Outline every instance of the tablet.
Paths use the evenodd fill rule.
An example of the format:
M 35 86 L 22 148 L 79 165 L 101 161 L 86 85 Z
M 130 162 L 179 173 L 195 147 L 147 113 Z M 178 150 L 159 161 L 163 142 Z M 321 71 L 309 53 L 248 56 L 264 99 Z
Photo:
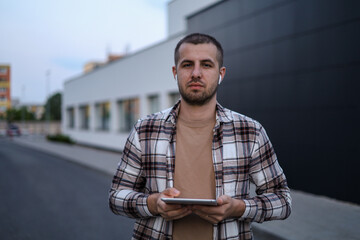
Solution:
M 171 204 L 184 204 L 201 205 L 213 205 L 213 206 L 217 205 L 217 203 L 216 199 L 201 199 L 183 198 L 162 198 L 160 199 L 166 203 Z

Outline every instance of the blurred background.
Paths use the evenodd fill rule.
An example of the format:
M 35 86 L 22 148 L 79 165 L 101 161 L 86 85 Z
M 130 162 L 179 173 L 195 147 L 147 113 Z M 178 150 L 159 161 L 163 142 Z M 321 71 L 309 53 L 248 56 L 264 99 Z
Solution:
M 200 32 L 212 35 L 220 41 L 224 49 L 224 64 L 227 68 L 226 76 L 218 91 L 218 100 L 223 106 L 258 120 L 265 128 L 274 146 L 280 163 L 286 174 L 290 188 L 299 193 L 310 194 L 351 206 L 354 219 L 359 217 L 359 200 L 357 171 L 360 166 L 359 128 L 360 52 L 360 0 L 192 0 L 78 1 L 17 1 L 0 1 L 0 20 L 2 24 L 0 47 L 0 125 L 1 152 L 9 144 L 6 139 L 17 136 L 23 140 L 43 145 L 42 138 L 70 143 L 120 154 L 132 125 L 139 118 L 172 106 L 180 97 L 171 70 L 173 63 L 173 51 L 178 41 L 188 33 Z M 359 223 L 344 220 L 341 224 L 351 227 L 358 236 Z M 297 238 L 286 233 L 280 237 L 291 239 L 310 239 L 301 235 Z M 328 235 L 324 239 L 342 239 Z M 101 165 L 105 160 L 96 159 Z M 273 239 L 268 235 L 263 239 Z

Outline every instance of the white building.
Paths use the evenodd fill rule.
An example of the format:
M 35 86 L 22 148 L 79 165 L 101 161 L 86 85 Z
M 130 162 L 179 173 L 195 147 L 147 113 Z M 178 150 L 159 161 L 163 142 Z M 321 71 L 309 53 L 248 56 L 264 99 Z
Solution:
M 79 143 L 116 150 L 122 150 L 130 130 L 137 119 L 172 106 L 179 98 L 177 87 L 173 77 L 171 69 L 174 64 L 173 56 L 174 48 L 186 30 L 186 17 L 221 0 L 174 0 L 168 3 L 168 28 L 169 36 L 167 40 L 161 43 L 113 62 L 93 71 L 66 81 L 64 85 L 62 132 L 72 138 Z

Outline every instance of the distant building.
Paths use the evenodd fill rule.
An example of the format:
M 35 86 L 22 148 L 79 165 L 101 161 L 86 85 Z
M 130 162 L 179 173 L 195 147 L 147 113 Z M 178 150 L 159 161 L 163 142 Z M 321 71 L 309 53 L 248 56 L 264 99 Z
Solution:
M 83 69 L 84 73 L 88 73 L 92 71 L 109 63 L 115 61 L 124 57 L 126 55 L 120 55 L 108 54 L 108 58 L 106 62 L 102 62 L 92 61 L 85 64 Z
M 10 92 L 11 88 L 11 69 L 10 65 L 0 65 L 0 116 L 4 116 L 6 112 L 7 109 L 11 108 L 11 96 Z
M 19 108 L 20 106 L 20 99 L 16 97 L 12 97 L 11 100 L 11 107 L 14 108 Z
M 45 111 L 45 108 L 43 104 L 31 103 L 23 103 L 25 104 L 20 104 L 21 107 L 26 107 L 27 111 L 34 114 L 36 120 L 40 120 L 42 117 Z
M 21 102 L 19 98 L 13 97 L 11 100 L 11 107 L 15 109 L 20 109 L 24 107 L 28 110 L 27 111 L 34 114 L 36 120 L 40 120 L 42 117 L 45 111 L 45 108 L 43 104 L 37 103 L 28 103 L 30 102 L 25 103 Z
M 84 65 L 83 72 L 86 73 L 90 72 L 104 65 L 104 63 L 103 62 L 99 62 L 91 61 L 92 62 L 88 62 Z

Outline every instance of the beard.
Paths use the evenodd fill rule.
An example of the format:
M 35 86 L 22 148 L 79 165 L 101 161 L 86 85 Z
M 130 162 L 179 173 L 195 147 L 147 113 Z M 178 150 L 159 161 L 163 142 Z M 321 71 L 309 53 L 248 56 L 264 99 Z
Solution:
M 179 91 L 181 96 L 184 101 L 190 105 L 196 106 L 200 106 L 204 105 L 210 101 L 215 95 L 217 91 L 217 89 L 218 85 L 216 81 L 213 85 L 210 85 L 208 89 L 204 89 L 204 91 L 196 90 L 187 90 L 186 87 L 187 86 L 183 87 L 179 84 Z M 189 84 L 196 82 L 200 82 L 202 81 L 198 80 L 195 79 L 188 83 Z

